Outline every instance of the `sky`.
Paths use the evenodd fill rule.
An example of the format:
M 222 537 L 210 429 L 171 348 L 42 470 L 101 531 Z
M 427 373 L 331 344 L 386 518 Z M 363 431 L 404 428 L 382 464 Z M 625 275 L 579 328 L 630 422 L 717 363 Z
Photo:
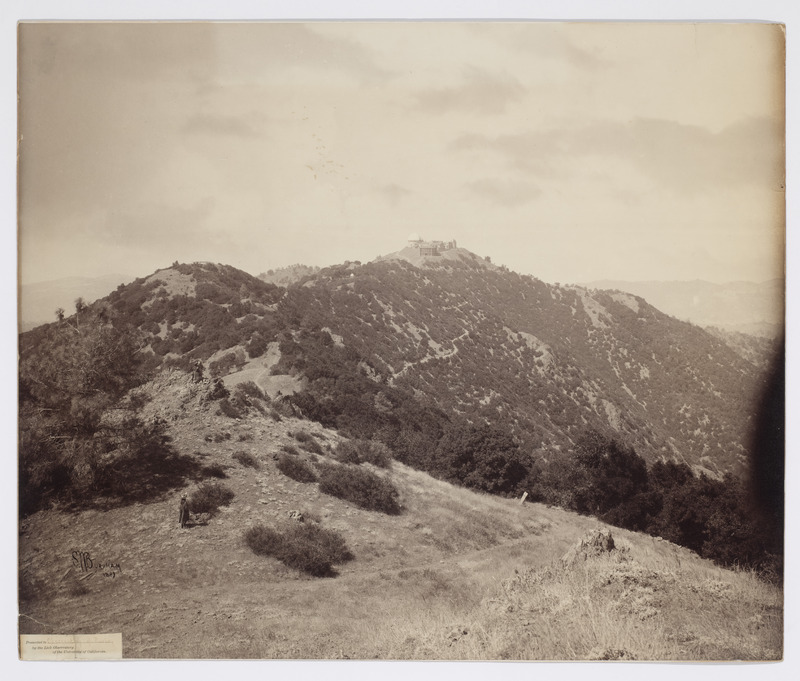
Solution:
M 784 275 L 784 34 L 775 24 L 534 23 L 322 23 L 22 24 L 19 36 L 19 271 L 22 284 L 68 277 L 120 273 L 142 277 L 173 262 L 212 261 L 233 265 L 254 274 L 295 263 L 323 266 L 351 260 L 367 261 L 402 248 L 413 231 L 428 239 L 450 240 L 494 262 L 550 282 L 572 283 L 599 280 L 656 280 L 763 281 Z

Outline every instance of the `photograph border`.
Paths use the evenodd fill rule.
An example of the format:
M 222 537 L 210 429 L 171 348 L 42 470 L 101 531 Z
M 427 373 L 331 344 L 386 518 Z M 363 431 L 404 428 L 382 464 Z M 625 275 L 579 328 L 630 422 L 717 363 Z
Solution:
M 16 224 L 16 145 L 10 134 L 16 127 L 16 21 L 23 19 L 108 20 L 241 20 L 254 19 L 287 20 L 397 20 L 500 20 L 504 19 L 681 21 L 762 20 L 789 23 L 787 48 L 787 215 L 787 340 L 793 339 L 796 317 L 792 303 L 795 284 L 791 264 L 796 256 L 792 236 L 797 213 L 797 199 L 791 190 L 797 150 L 796 136 L 788 123 L 798 119 L 796 76 L 799 67 L 793 35 L 799 10 L 789 2 L 729 2 L 721 1 L 654 3 L 619 1 L 558 3 L 554 2 L 391 2 L 378 4 L 365 2 L 280 2 L 264 3 L 230 0 L 221 7 L 219 2 L 87 2 L 21 2 L 14 0 L 2 8 L 3 50 L 3 120 L 9 121 L 4 143 L 3 207 L 12 226 Z M 796 541 L 797 505 L 787 493 L 786 593 L 784 662 L 739 664 L 649 663 L 646 669 L 639 664 L 567 663 L 508 663 L 256 662 L 185 662 L 21 663 L 16 659 L 16 559 L 6 562 L 3 596 L 10 622 L 3 625 L 2 662 L 11 655 L 11 678 L 81 677 L 112 674 L 118 678 L 138 678 L 143 673 L 165 676 L 188 675 L 212 678 L 222 672 L 271 677 L 319 678 L 321 673 L 334 678 L 405 678 L 410 675 L 482 678 L 499 675 L 505 678 L 530 678 L 534 673 L 560 678 L 576 678 L 578 673 L 618 678 L 645 673 L 668 679 L 674 674 L 708 677 L 724 674 L 726 680 L 749 676 L 791 678 L 799 669 L 796 578 L 798 559 Z M 16 438 L 16 426 L 10 423 L 16 412 L 16 375 L 9 370 L 3 402 L 9 437 Z M 14 233 L 14 243 L 3 248 L 3 275 L 9 278 L 10 289 L 16 291 L 16 229 L 6 229 L 3 234 Z M 796 375 L 790 341 L 787 345 L 787 414 L 796 413 Z M 15 476 L 4 476 L 3 497 L 11 517 L 17 517 Z M 13 334 L 3 334 L 4 354 L 16 363 L 16 322 Z M 786 490 L 797 488 L 798 476 L 790 458 L 787 465 Z M 795 451 L 796 430 L 790 418 L 787 422 L 787 453 Z M 11 314 L 11 296 L 3 296 L 4 318 L 15 323 L 17 314 Z M 16 522 L 9 524 L 8 545 L 17 546 Z

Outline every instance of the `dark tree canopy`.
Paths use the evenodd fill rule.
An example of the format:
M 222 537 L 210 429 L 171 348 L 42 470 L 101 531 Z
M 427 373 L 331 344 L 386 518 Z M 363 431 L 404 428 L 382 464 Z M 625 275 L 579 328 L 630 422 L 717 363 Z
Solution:
M 434 468 L 445 478 L 472 488 L 498 494 L 515 494 L 528 476 L 529 470 L 518 446 L 507 432 L 484 424 L 475 425 L 460 422 L 449 425 L 439 443 L 435 453 Z

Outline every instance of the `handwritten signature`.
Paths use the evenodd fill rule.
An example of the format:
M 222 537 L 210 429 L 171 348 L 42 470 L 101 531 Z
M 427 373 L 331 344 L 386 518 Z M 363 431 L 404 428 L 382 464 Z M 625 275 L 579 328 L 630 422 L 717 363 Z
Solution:
M 76 550 L 71 553 L 72 562 L 73 566 L 78 568 L 81 572 L 88 573 L 102 574 L 105 577 L 113 579 L 122 572 L 120 564 L 113 562 L 105 562 L 92 558 L 89 552 Z

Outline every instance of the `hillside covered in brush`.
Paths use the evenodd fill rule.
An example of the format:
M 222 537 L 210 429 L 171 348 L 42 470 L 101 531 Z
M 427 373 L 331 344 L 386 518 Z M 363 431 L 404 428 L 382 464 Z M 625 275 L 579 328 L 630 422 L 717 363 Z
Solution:
M 412 461 L 440 437 L 443 426 L 452 419 L 491 424 L 508 432 L 533 456 L 546 459 L 572 448 L 580 434 L 590 429 L 621 437 L 649 462 L 671 459 L 714 474 L 741 473 L 747 462 L 748 440 L 762 387 L 762 371 L 720 338 L 661 313 L 642 299 L 624 293 L 555 286 L 496 267 L 459 248 L 466 256 L 447 260 L 428 258 L 418 267 L 401 258 L 326 268 L 284 289 L 230 267 L 210 264 L 176 265 L 121 287 L 95 305 L 137 332 L 142 353 L 149 366 L 188 366 L 198 358 L 216 375 L 232 374 L 273 352 L 270 373 L 302 377 L 304 389 L 293 397 L 304 414 L 325 424 L 388 441 Z M 60 337 L 56 323 L 22 335 L 22 356 L 47 353 Z
M 409 262 L 402 253 L 371 264 L 350 263 L 324 269 L 288 287 L 275 286 L 228 266 L 205 263 L 177 264 L 123 286 L 90 306 L 77 301 L 75 313 L 20 336 L 20 501 L 23 516 L 58 503 L 74 504 L 105 497 L 122 504 L 168 493 L 201 470 L 195 456 L 172 449 L 164 415 L 148 414 L 135 388 L 167 373 L 204 381 L 203 407 L 238 422 L 261 398 L 284 414 L 313 421 L 355 441 L 374 443 L 351 454 L 357 464 L 374 451 L 452 483 L 502 496 L 520 496 L 568 508 L 626 528 L 661 536 L 723 563 L 746 564 L 775 573 L 781 571 L 780 517 L 767 518 L 768 531 L 748 506 L 744 473 L 763 372 L 716 336 L 666 316 L 641 299 L 622 293 L 554 286 L 496 267 L 463 249 L 451 249 L 446 257 Z M 364 496 L 384 495 L 370 481 L 330 483 L 361 486 Z

